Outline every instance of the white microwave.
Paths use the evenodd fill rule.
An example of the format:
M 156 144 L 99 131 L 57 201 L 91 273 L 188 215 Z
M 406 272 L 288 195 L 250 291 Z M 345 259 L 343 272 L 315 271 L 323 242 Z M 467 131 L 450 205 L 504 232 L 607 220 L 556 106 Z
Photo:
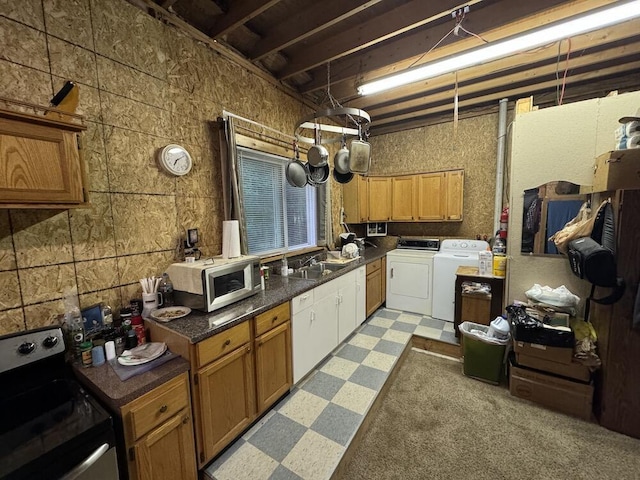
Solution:
M 260 261 L 259 257 L 246 255 L 237 258 L 229 259 L 224 259 L 220 256 L 205 260 L 189 263 L 174 263 L 168 267 L 167 272 L 172 280 L 174 288 L 175 303 L 206 312 L 210 312 L 229 305 L 257 293 L 261 290 L 260 273 L 259 274 Z
M 367 223 L 367 228 L 366 235 L 367 237 L 376 236 L 387 236 L 387 222 L 374 222 L 372 223 Z

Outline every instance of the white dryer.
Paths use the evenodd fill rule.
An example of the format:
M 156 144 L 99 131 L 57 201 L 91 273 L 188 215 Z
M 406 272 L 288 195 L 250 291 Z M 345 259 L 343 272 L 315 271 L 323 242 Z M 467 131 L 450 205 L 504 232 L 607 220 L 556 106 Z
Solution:
M 486 241 L 476 240 L 446 239 L 442 243 L 440 250 L 433 258 L 433 306 L 431 315 L 435 318 L 451 322 L 454 322 L 455 298 L 455 288 L 456 272 L 459 266 L 478 266 L 479 252 L 487 249 L 489 245 Z
M 430 239 L 403 237 L 398 240 L 397 248 L 387 253 L 386 307 L 426 315 L 431 315 L 432 303 L 432 281 L 433 259 L 438 250 L 440 242 L 438 239 Z

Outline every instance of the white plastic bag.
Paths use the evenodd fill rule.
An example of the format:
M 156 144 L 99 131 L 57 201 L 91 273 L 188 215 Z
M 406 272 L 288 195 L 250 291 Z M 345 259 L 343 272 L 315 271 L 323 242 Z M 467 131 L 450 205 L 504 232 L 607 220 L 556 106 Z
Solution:
M 538 284 L 534 284 L 525 294 L 528 298 L 540 302 L 559 307 L 576 307 L 581 299 L 572 293 L 563 285 L 554 289 L 548 286 L 543 287 Z

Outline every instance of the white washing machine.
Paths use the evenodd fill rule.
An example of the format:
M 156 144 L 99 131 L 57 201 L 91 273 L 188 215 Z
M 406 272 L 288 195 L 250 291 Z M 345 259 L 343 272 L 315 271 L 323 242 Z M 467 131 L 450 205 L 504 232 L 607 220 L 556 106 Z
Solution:
M 442 242 L 440 250 L 433 258 L 433 306 L 431 315 L 435 318 L 451 322 L 454 322 L 455 298 L 455 288 L 456 272 L 459 266 L 477 266 L 479 257 L 478 252 L 487 250 L 489 245 L 486 241 L 476 240 L 447 239 Z
M 440 243 L 439 239 L 428 239 L 403 237 L 398 240 L 397 248 L 387 253 L 386 307 L 426 315 L 431 315 L 432 303 L 432 283 L 433 259 L 438 250 Z

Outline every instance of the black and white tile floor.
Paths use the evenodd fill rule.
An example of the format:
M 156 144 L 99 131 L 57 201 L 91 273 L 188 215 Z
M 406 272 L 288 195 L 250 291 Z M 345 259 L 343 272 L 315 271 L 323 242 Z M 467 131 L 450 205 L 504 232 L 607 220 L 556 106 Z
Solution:
M 331 476 L 365 416 L 413 334 L 457 344 L 451 323 L 415 314 L 380 308 L 322 363 L 269 412 L 205 470 L 205 478 L 220 480 L 272 480 L 285 479 L 324 480 Z

